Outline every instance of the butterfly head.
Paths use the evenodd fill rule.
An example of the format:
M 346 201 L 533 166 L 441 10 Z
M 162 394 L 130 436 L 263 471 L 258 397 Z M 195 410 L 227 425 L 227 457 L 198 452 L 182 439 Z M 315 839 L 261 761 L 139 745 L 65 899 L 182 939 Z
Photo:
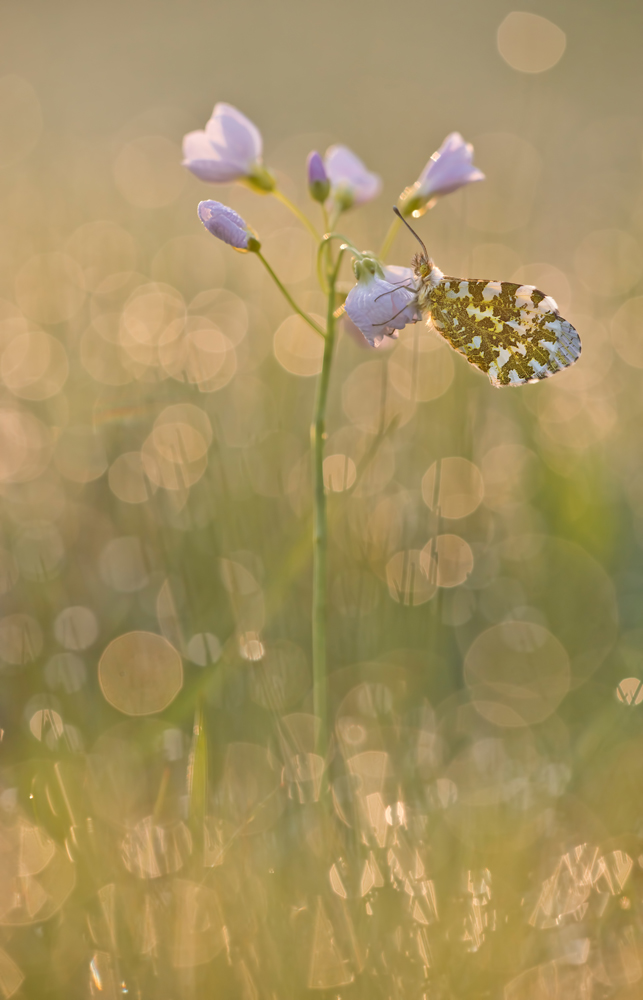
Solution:
M 430 257 L 425 252 L 416 254 L 413 258 L 412 265 L 416 278 L 424 285 L 432 288 L 437 286 L 444 277 L 443 273 L 435 265 Z
M 407 227 L 419 242 L 422 248 L 422 253 L 417 253 L 413 258 L 412 265 L 415 276 L 424 287 L 432 288 L 438 285 L 445 275 L 435 266 L 432 260 L 429 256 L 425 245 L 413 228 L 411 227 L 397 207 L 394 207 L 393 211 Z

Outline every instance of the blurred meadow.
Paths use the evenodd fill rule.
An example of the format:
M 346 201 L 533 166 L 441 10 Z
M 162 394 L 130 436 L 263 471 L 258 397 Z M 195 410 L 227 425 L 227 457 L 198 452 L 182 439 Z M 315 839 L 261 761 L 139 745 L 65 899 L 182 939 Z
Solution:
M 0 594 L 0 998 L 28 998 L 393 998 L 401 1000 L 635 1000 L 643 989 L 643 119 L 642 6 L 625 0 L 530 3 L 531 19 L 501 0 L 406 4 L 270 2 L 6 0 L 0 37 Z M 209 187 L 181 168 L 181 137 L 204 126 L 216 100 L 234 104 L 262 130 L 265 160 L 286 193 L 321 225 L 306 191 L 305 156 L 336 141 L 346 144 L 385 180 L 382 197 L 341 220 L 357 246 L 377 250 L 391 221 L 391 207 L 450 131 L 461 131 L 487 179 L 441 201 L 416 224 L 437 264 L 447 274 L 528 282 L 551 294 L 583 339 L 579 364 L 544 383 L 499 391 L 420 324 L 377 351 L 344 319 L 331 380 L 325 466 L 329 519 L 329 682 L 332 741 L 327 760 L 317 754 L 311 692 L 311 530 L 310 419 L 323 345 L 289 309 L 253 255 L 238 255 L 206 233 L 195 214 L 198 201 L 212 197 L 234 207 L 260 234 L 265 255 L 299 303 L 323 317 L 311 238 L 279 202 L 236 185 Z M 416 242 L 402 231 L 387 259 L 408 266 Z M 435 580 L 420 572 L 425 554 L 437 556 Z M 340 288 L 354 283 L 347 261 Z

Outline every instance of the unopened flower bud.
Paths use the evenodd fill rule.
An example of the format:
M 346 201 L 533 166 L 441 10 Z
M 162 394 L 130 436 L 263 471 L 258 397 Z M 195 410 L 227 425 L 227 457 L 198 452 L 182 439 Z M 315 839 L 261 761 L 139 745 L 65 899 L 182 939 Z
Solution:
M 382 264 L 377 257 L 370 252 L 365 252 L 353 261 L 353 269 L 358 282 L 369 282 L 372 277 L 376 276 L 382 279 L 384 278 L 384 269 Z
M 230 207 L 216 201 L 208 200 L 199 203 L 198 214 L 201 221 L 207 230 L 214 236 L 236 249 L 243 252 L 258 252 L 261 245 L 244 220 Z
M 308 186 L 309 192 L 312 198 L 322 204 L 326 201 L 330 192 L 330 181 L 327 174 L 322 157 L 316 150 L 309 154 L 307 162 L 307 170 Z

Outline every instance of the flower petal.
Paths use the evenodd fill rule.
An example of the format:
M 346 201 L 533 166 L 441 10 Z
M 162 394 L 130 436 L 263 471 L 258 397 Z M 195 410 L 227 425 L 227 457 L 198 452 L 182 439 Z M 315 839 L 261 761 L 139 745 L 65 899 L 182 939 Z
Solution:
M 183 138 L 182 148 L 184 160 L 190 161 L 210 158 L 213 154 L 213 150 L 212 145 L 204 130 L 197 130 L 186 134 Z
M 385 336 L 396 338 L 399 330 L 403 328 L 409 323 L 414 323 L 422 319 L 417 300 L 417 290 L 413 273 L 410 268 L 395 266 L 384 267 L 384 279 L 374 275 L 370 280 L 360 280 L 349 292 L 345 305 L 348 316 L 360 330 L 371 346 L 379 347 Z
M 205 129 L 188 133 L 183 140 L 183 165 L 203 181 L 225 183 L 252 175 L 261 159 L 262 145 L 261 135 L 255 125 L 235 108 L 227 104 L 217 103 Z
M 201 130 L 188 133 L 183 140 L 183 165 L 203 181 L 210 182 L 226 183 L 244 176 L 247 172 L 236 165 L 222 158 L 212 145 L 205 131 Z
M 382 186 L 379 176 L 368 171 L 360 159 L 347 147 L 340 145 L 334 145 L 327 150 L 325 158 L 326 171 L 331 182 L 331 194 L 337 198 L 350 197 L 350 206 L 358 206 L 371 200 L 379 194 Z
M 467 184 L 485 179 L 485 175 L 473 165 L 473 146 L 465 141 L 459 133 L 455 132 L 448 135 L 440 147 L 432 156 L 421 173 L 417 183 L 417 193 L 427 200 L 431 198 L 446 195 Z
M 211 117 L 206 126 L 206 134 L 221 157 L 234 164 L 247 173 L 254 162 L 261 158 L 262 150 L 262 139 L 260 133 L 254 124 L 235 108 L 224 103 L 217 103 Z

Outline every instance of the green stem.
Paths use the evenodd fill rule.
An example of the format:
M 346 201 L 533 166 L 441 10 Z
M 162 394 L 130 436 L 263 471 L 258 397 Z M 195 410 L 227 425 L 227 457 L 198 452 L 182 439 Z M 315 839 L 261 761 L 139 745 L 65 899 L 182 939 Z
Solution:
M 360 252 L 352 243 L 350 239 L 340 232 L 330 231 L 324 234 L 322 241 L 323 244 L 329 243 L 333 240 L 341 240 L 352 253 L 358 256 L 362 256 Z
M 384 262 L 387 255 L 390 250 L 401 224 L 399 217 L 395 216 L 385 237 L 378 256 L 381 261 Z
M 316 271 L 319 284 L 324 295 L 328 295 L 329 290 L 328 286 L 327 275 L 324 269 L 324 254 L 326 250 L 326 259 L 329 260 L 327 248 L 329 245 L 327 238 L 323 237 L 319 244 L 316 256 Z
M 343 253 L 341 249 L 334 270 L 329 275 L 327 329 L 321 374 L 318 385 L 315 409 L 311 432 L 314 489 L 313 498 L 313 587 L 312 620 L 313 686 L 314 715 L 319 719 L 320 725 L 317 747 L 320 754 L 325 756 L 328 745 L 328 692 L 327 659 L 327 516 L 323 469 L 325 438 L 325 417 L 336 328 L 335 312 L 335 287 Z
M 276 199 L 282 202 L 299 220 L 309 232 L 317 243 L 321 238 L 314 225 L 300 209 L 282 192 L 276 189 L 271 192 Z
M 305 322 L 321 336 L 326 338 L 326 334 L 322 329 L 312 318 L 299 307 L 266 260 L 259 251 L 255 251 L 256 255 L 261 261 L 277 286 L 284 296 L 293 310 L 305 320 Z
M 324 294 L 327 295 L 329 290 L 328 283 L 323 267 L 323 259 L 325 254 L 326 258 L 328 271 L 330 272 L 332 265 L 332 260 L 330 254 L 331 240 L 341 240 L 346 244 L 346 248 L 359 257 L 360 253 L 342 233 L 328 232 L 323 236 L 318 247 L 316 262 L 316 267 L 318 280 Z
M 336 206 L 334 212 L 329 215 L 328 225 L 327 228 L 333 231 L 342 213 L 342 209 Z
M 189 818 L 195 851 L 195 860 L 200 859 L 200 864 L 203 864 L 205 820 L 207 811 L 208 768 L 207 738 L 205 728 L 204 701 L 203 695 L 199 694 L 196 705 L 193 728 L 193 735 L 188 774 L 188 808 Z

